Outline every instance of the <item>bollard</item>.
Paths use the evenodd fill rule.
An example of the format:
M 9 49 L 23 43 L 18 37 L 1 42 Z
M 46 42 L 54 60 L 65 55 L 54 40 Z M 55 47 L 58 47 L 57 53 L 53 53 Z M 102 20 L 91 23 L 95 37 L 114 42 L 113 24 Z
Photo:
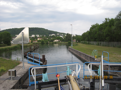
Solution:
M 45 55 L 42 55 L 42 61 L 44 64 L 45 60 Z
M 90 90 L 95 90 L 95 80 L 94 78 L 92 82 L 90 82 Z

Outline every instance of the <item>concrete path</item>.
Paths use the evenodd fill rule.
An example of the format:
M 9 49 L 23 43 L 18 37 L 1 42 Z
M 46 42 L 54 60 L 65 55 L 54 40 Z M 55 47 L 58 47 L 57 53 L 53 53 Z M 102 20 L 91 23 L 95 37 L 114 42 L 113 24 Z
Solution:
M 8 75 L 8 72 L 1 76 L 0 77 L 0 90 L 11 90 L 11 89 L 18 81 L 24 74 L 28 71 L 29 67 L 33 66 L 33 65 L 26 63 L 24 63 L 25 67 L 23 70 L 23 63 L 20 64 L 13 69 L 16 69 L 16 76 L 15 79 L 14 77 L 12 81 Z M 19 89 L 13 89 L 16 90 L 21 90 Z

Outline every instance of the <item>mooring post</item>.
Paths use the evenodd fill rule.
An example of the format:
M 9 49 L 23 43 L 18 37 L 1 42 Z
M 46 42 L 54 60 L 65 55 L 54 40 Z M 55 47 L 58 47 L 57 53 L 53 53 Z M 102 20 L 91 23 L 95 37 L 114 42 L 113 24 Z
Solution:
M 45 55 L 42 55 L 42 61 L 44 64 L 45 60 Z
M 90 81 L 90 90 L 95 90 L 95 77 L 91 83 Z

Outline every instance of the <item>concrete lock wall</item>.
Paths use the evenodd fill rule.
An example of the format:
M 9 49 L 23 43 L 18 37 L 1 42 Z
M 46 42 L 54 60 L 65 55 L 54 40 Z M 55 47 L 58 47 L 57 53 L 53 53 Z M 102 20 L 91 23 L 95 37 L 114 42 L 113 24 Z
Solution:
M 95 61 L 96 62 L 94 57 L 91 56 L 79 51 L 69 47 L 68 49 L 71 53 L 75 54 L 78 58 L 82 59 L 88 62 L 92 62 Z

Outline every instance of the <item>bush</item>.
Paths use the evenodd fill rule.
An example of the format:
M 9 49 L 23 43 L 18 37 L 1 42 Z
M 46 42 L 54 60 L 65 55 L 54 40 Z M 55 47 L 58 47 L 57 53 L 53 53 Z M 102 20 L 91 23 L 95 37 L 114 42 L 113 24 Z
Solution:
M 68 45 L 71 46 L 71 42 L 69 41 L 68 40 Z
M 0 72 L 2 72 L 6 71 L 6 68 L 2 66 L 1 68 L 0 66 Z
M 6 44 L 0 44 L 0 47 L 8 46 Z
M 41 40 L 41 44 L 45 44 L 44 40 Z

